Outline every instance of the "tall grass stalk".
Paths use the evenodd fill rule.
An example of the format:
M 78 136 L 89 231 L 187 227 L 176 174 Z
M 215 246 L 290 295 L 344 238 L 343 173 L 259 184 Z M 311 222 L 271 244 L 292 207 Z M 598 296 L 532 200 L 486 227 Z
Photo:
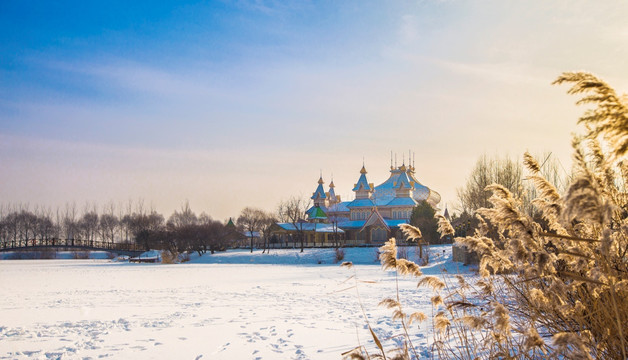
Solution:
M 592 105 L 579 120 L 586 130 L 584 135 L 575 137 L 573 142 L 575 174 L 566 192 L 562 194 L 540 174 L 541 165 L 526 152 L 523 161 L 539 197 L 533 201 L 542 218 L 531 218 L 523 208 L 522 202 L 503 186 L 492 184 L 485 189 L 491 191 L 490 206 L 476 211 L 479 225 L 472 236 L 456 238 L 456 242 L 480 254 L 479 279 L 470 285 L 463 276 L 458 276 L 458 284 L 453 284 L 445 277 L 423 276 L 415 262 L 397 258 L 396 239 L 390 239 L 380 250 L 383 269 L 418 278 L 418 285 L 432 288 L 432 323 L 434 338 L 431 345 L 432 357 L 440 359 L 627 359 L 628 345 L 628 166 L 624 161 L 628 151 L 628 108 L 626 96 L 618 96 L 612 88 L 590 73 L 563 73 L 554 84 L 572 84 L 569 93 L 584 96 L 578 103 Z M 410 341 L 411 336 L 406 325 L 409 318 L 403 311 L 398 288 L 397 296 L 383 301 L 384 305 L 394 310 L 392 318 L 401 320 L 405 338 L 410 347 L 399 358 L 419 358 Z M 450 235 L 453 231 L 446 219 L 438 217 L 441 235 Z M 420 238 L 420 230 L 407 225 L 402 230 L 411 237 Z

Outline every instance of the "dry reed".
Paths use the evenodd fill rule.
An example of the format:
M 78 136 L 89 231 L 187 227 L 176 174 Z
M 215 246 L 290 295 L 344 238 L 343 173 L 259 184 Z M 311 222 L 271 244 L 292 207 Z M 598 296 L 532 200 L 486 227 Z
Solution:
M 486 359 L 501 358 L 524 359 L 626 359 L 628 350 L 628 230 L 628 168 L 623 159 L 628 152 L 628 107 L 625 97 L 619 97 L 611 87 L 589 73 L 563 73 L 554 83 L 571 83 L 570 93 L 585 96 L 577 103 L 593 105 L 579 121 L 587 127 L 584 136 L 573 138 L 575 175 L 566 193 L 562 197 L 555 187 L 541 175 L 541 165 L 527 152 L 523 161 L 539 197 L 533 202 L 541 214 L 542 223 L 530 217 L 523 209 L 521 202 L 502 186 L 495 184 L 486 187 L 492 193 L 491 206 L 477 211 L 480 223 L 473 236 L 457 238 L 457 242 L 480 255 L 479 273 L 482 278 L 474 284 L 467 284 L 463 278 L 458 278 L 458 285 L 450 284 L 447 277 L 422 276 L 420 269 L 413 262 L 398 259 L 395 239 L 389 240 L 381 249 L 380 259 L 384 269 L 419 278 L 418 285 L 432 288 L 434 338 L 430 348 L 433 357 L 441 359 Z M 404 358 L 418 357 L 410 341 L 407 323 L 427 320 L 424 314 L 406 315 L 397 291 L 397 296 L 383 301 L 381 305 L 393 310 L 393 317 L 402 322 L 406 344 Z M 421 239 L 421 230 L 405 224 L 401 229 L 409 239 Z M 451 226 L 445 218 L 438 217 L 441 235 L 451 234 Z

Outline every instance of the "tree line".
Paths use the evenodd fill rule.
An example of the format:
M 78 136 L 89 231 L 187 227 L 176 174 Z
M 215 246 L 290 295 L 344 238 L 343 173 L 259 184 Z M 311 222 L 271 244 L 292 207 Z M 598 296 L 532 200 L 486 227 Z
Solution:
M 34 243 L 43 244 L 54 244 L 54 240 L 80 240 L 84 243 L 121 243 L 136 244 L 145 249 L 167 250 L 174 254 L 186 252 L 197 252 L 201 254 L 237 246 L 260 247 L 267 251 L 271 242 L 271 229 L 276 222 L 285 222 L 296 223 L 305 219 L 310 202 L 298 197 L 292 197 L 280 203 L 275 212 L 252 207 L 244 208 L 229 227 L 228 222 L 217 221 L 204 212 L 198 215 L 191 209 L 188 201 L 166 218 L 151 207 L 147 207 L 141 199 L 116 206 L 113 201 L 99 208 L 96 204 L 85 204 L 80 210 L 76 203 L 68 203 L 64 206 L 55 208 L 36 206 L 32 207 L 28 204 L 0 204 L 0 248 L 27 246 Z M 303 234 L 296 236 L 302 240 Z
M 237 229 L 228 227 L 225 223 L 212 219 L 207 213 L 195 214 L 190 208 L 187 201 L 179 211 L 175 211 L 166 221 L 164 216 L 153 209 L 146 208 L 141 200 L 135 203 L 130 202 L 125 206 L 115 206 L 112 202 L 99 209 L 96 205 L 86 204 L 80 211 L 74 202 L 55 209 L 37 206 L 32 208 L 27 204 L 0 204 L 0 247 L 11 247 L 26 246 L 30 240 L 47 244 L 56 239 L 80 240 L 84 242 L 127 243 L 136 243 L 146 250 L 153 249 L 169 250 L 173 253 L 196 251 L 200 254 L 225 249 L 235 241 L 239 235 Z

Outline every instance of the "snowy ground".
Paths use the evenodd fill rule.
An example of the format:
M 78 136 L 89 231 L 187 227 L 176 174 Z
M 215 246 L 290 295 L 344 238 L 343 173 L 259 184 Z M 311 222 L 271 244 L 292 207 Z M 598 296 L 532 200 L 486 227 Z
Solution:
M 333 264 L 333 249 L 310 249 L 303 253 L 292 250 L 272 250 L 270 255 L 239 250 L 192 258 L 192 262 L 176 265 L 119 263 L 108 260 L 24 260 L 0 261 L 0 359 L 114 358 L 247 359 L 338 359 L 342 353 L 360 344 L 375 349 L 360 308 L 361 301 L 372 327 L 382 340 L 399 334 L 399 325 L 390 319 L 390 311 L 376 306 L 380 300 L 395 294 L 395 276 L 381 270 L 373 248 L 347 249 L 347 259 L 359 264 L 350 270 Z M 431 248 L 432 262 L 423 272 L 449 278 L 455 273 L 469 274 L 469 269 L 451 261 L 450 245 Z M 430 315 L 432 311 L 429 298 L 432 292 L 416 288 L 416 280 L 405 279 L 400 281 L 400 293 L 408 310 L 421 310 Z M 418 330 L 412 342 L 427 355 L 428 330 Z M 359 299 L 353 287 L 354 270 L 359 281 Z

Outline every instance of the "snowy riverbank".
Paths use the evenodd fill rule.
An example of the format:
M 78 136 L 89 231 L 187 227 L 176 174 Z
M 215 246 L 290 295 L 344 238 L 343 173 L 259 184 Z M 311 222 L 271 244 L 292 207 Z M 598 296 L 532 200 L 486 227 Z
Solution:
M 220 359 L 333 359 L 360 343 L 373 347 L 354 288 L 345 290 L 353 285 L 354 269 L 341 268 L 333 262 L 333 249 L 309 249 L 302 253 L 297 250 L 273 250 L 268 254 L 238 250 L 192 258 L 189 263 L 173 265 L 117 263 L 106 260 L 44 260 L 0 261 L 2 281 L 0 310 L 3 316 L 0 326 L 0 359 L 48 358 L 94 358 L 105 357 L 147 359 L 151 358 Z M 370 282 L 359 284 L 360 296 L 370 322 L 382 340 L 394 335 L 400 329 L 390 318 L 390 311 L 376 307 L 381 299 L 394 294 L 394 276 L 383 271 L 375 261 L 373 248 L 346 249 L 346 260 L 359 264 L 355 269 L 358 279 Z M 451 261 L 451 246 L 432 247 L 432 263 L 423 270 L 427 274 L 441 274 L 442 269 L 448 269 L 442 276 L 449 277 L 458 271 L 469 275 L 469 269 Z M 428 289 L 416 289 L 416 280 L 402 279 L 400 291 L 409 308 L 431 313 Z M 418 334 L 413 341 L 426 352 L 430 332 Z

